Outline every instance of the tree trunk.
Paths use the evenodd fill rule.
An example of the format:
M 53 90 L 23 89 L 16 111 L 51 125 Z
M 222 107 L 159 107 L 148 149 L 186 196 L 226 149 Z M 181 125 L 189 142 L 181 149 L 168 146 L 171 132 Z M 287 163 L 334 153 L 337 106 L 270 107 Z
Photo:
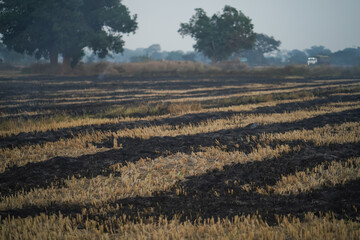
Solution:
M 50 52 L 50 62 L 51 66 L 55 66 L 58 65 L 58 51 L 52 49 Z
M 67 55 L 63 55 L 63 60 L 62 69 L 63 73 L 67 73 L 70 72 L 71 68 L 71 57 Z

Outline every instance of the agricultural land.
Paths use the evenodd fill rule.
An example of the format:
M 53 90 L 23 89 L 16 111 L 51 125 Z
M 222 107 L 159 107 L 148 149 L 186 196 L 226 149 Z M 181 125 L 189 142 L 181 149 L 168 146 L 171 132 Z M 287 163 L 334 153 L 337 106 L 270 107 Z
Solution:
M 287 77 L 211 76 L 52 76 L 24 75 L 1 75 L 0 83 L 0 239 L 360 239 L 360 78 Z

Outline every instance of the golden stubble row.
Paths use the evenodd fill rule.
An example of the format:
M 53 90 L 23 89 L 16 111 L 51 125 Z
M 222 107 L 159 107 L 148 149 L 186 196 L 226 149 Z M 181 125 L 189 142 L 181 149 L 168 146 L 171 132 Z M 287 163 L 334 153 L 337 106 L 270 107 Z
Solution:
M 75 104 L 73 103 L 82 104 L 92 102 L 108 102 L 108 103 L 124 99 L 129 100 L 141 100 L 147 98 L 166 98 L 170 96 L 173 98 L 185 98 L 192 97 L 194 94 L 199 95 L 199 94 L 211 96 L 213 91 L 227 90 L 230 89 L 232 90 L 237 89 L 242 90 L 240 94 L 246 95 L 243 90 L 254 89 L 258 90 L 257 92 L 263 91 L 260 93 L 273 93 L 274 89 L 279 90 L 286 90 L 290 88 L 294 91 L 303 90 L 305 84 L 309 88 L 315 88 L 311 85 L 318 85 L 318 82 L 310 83 L 293 83 L 285 82 L 281 84 L 260 84 L 252 83 L 239 86 L 231 85 L 219 87 L 203 87 L 191 89 L 170 90 L 142 89 L 113 89 L 109 90 L 99 89 L 88 89 L 80 91 L 60 91 L 57 93 L 49 93 L 45 95 L 49 97 L 37 98 L 27 98 L 24 96 L 20 99 L 14 99 L 10 102 L 17 103 L 25 103 L 29 101 L 39 101 L 45 104 L 58 105 Z M 131 94 L 131 98 L 123 93 L 129 93 L 140 92 L 136 94 Z M 353 83 L 342 84 L 338 84 L 334 86 L 346 86 Z M 110 95 L 114 93 L 119 93 L 118 95 L 112 96 Z M 69 97 L 65 94 L 73 93 Z M 0 100 L 0 104 L 4 102 Z M 59 94 L 61 96 L 55 96 Z M 5 106 L 11 106 L 10 104 Z
M 250 124 L 255 123 L 265 125 L 273 123 L 278 123 L 291 122 L 314 117 L 329 113 L 334 113 L 352 109 L 358 109 L 360 105 L 353 102 L 346 102 L 338 105 L 322 106 L 316 109 L 308 109 L 291 112 L 267 114 L 237 114 L 228 118 L 204 121 L 197 124 L 187 124 L 172 126 L 167 124 L 155 126 L 134 128 L 135 129 L 125 129 L 115 132 L 105 131 L 94 131 L 90 133 L 81 134 L 69 139 L 62 139 L 56 142 L 51 142 L 37 145 L 0 149 L 0 172 L 4 172 L 8 168 L 14 166 L 22 166 L 31 162 L 40 162 L 58 156 L 76 157 L 87 154 L 94 154 L 94 153 L 109 150 L 106 148 L 97 148 L 91 143 L 100 143 L 111 138 L 115 138 L 114 147 L 118 147 L 116 139 L 125 137 L 147 139 L 153 137 L 166 136 L 175 137 L 181 135 L 190 135 L 213 132 L 227 129 L 229 130 L 244 127 Z
M 91 204 L 95 206 L 100 206 L 107 202 L 113 202 L 118 199 L 139 196 L 151 196 L 154 191 L 166 191 L 177 181 L 182 180 L 187 177 L 203 174 L 214 169 L 222 170 L 224 166 L 236 163 L 243 163 L 251 161 L 261 161 L 280 157 L 286 153 L 300 151 L 304 146 L 297 146 L 291 147 L 285 144 L 277 145 L 274 149 L 269 146 L 272 141 L 291 141 L 302 140 L 304 134 L 310 139 L 314 139 L 315 146 L 327 146 L 331 144 L 337 144 L 356 143 L 360 141 L 359 122 L 338 124 L 332 128 L 326 126 L 312 130 L 292 131 L 283 133 L 284 139 L 279 136 L 275 139 L 271 134 L 263 135 L 258 139 L 254 137 L 248 137 L 243 141 L 255 141 L 259 143 L 249 155 L 239 151 L 225 152 L 226 146 L 220 146 L 203 148 L 201 152 L 194 152 L 190 154 L 180 153 L 154 159 L 141 159 L 135 163 L 117 164 L 111 166 L 112 171 L 121 173 L 120 177 L 112 174 L 108 177 L 100 176 L 90 179 L 73 177 L 65 181 L 65 187 L 61 188 L 52 187 L 45 189 L 34 189 L 26 193 L 20 192 L 15 195 L 3 198 L 0 207 L 3 210 L 15 208 L 21 208 L 27 205 L 45 206 L 52 203 L 61 204 L 78 204 L 82 205 Z M 322 186 L 332 177 L 334 184 L 343 184 L 348 181 L 358 178 L 359 170 L 359 159 L 351 160 L 340 162 L 325 163 L 307 171 L 294 173 L 293 175 L 283 176 L 275 186 L 267 186 L 267 191 L 281 194 L 294 193 L 316 189 Z M 324 133 L 320 141 L 316 142 L 320 133 Z M 265 190 L 257 189 L 262 194 Z M 303 190 L 298 187 L 303 185 Z M 319 171 L 326 168 L 327 170 Z
M 201 88 L 186 90 L 159 90 L 137 89 L 135 91 L 143 91 L 143 93 L 136 94 L 132 94 L 131 98 L 122 94 L 110 96 L 108 94 L 127 92 L 121 89 L 106 91 L 98 89 L 97 95 L 102 92 L 104 96 L 94 96 L 91 92 L 82 97 L 78 94 L 72 97 L 57 97 L 30 99 L 35 107 L 37 105 L 46 106 L 69 105 L 74 104 L 82 104 L 94 102 L 111 103 L 123 100 L 130 100 L 141 101 L 147 98 L 149 103 L 153 103 L 160 102 L 157 100 L 151 100 L 155 98 L 166 99 L 161 102 L 170 102 L 174 103 L 179 102 L 197 102 L 227 98 L 249 96 L 255 96 L 278 93 L 289 93 L 299 91 L 305 91 L 319 89 L 330 88 L 328 85 L 317 86 L 318 82 L 312 83 L 285 83 L 276 85 L 272 84 L 246 84 L 242 86 L 227 86 L 216 88 Z M 241 92 L 227 95 L 213 96 L 212 91 L 226 90 L 227 89 L 256 89 L 256 91 Z M 331 85 L 330 86 L 331 88 L 348 87 L 355 87 L 359 85 L 357 81 L 352 81 L 345 83 L 341 83 L 341 80 L 339 83 Z M 30 101 L 24 97 L 20 100 L 12 100 L 12 104 L 2 105 L 0 108 L 7 107 L 21 107 L 23 102 Z M 207 91 L 202 94 L 203 96 L 194 96 L 194 93 L 198 95 L 198 91 Z M 133 92 L 134 88 L 127 91 Z M 83 92 L 84 95 L 87 92 Z
M 329 88 L 328 84 L 323 86 L 311 87 L 305 87 L 285 89 L 278 89 L 269 91 L 264 89 L 265 90 L 253 91 L 245 93 L 238 93 L 230 94 L 226 95 L 226 98 L 231 98 L 247 96 L 255 96 L 269 94 L 285 93 L 289 93 L 299 91 L 311 91 L 317 89 L 322 89 Z M 205 101 L 222 99 L 225 97 L 223 96 L 201 96 L 197 97 L 188 97 L 169 99 L 162 101 L 165 102 L 174 102 L 172 103 L 181 102 L 188 102 L 201 101 Z M 337 84 L 331 85 L 331 88 L 348 87 L 356 87 L 359 85 L 358 82 L 354 82 L 356 83 L 342 84 Z
M 299 218 L 293 217 L 279 217 L 277 226 L 270 226 L 260 218 L 262 216 L 236 216 L 231 219 L 206 219 L 201 222 L 197 222 L 193 223 L 189 221 L 181 222 L 177 219 L 167 220 L 166 217 L 161 217 L 157 222 L 137 223 L 126 222 L 126 216 L 110 218 L 103 223 L 100 223 L 94 220 L 86 219 L 80 215 L 73 217 L 64 216 L 60 214 L 47 216 L 43 214 L 34 217 L 18 218 L 7 218 L 2 220 L 2 225 L 0 229 L 0 235 L 1 239 L 15 240 L 26 240 L 49 239 L 59 240 L 98 239 L 104 240 L 123 239 L 159 239 L 163 240 L 176 239 L 244 239 L 248 240 L 261 239 L 273 239 L 280 240 L 297 239 L 306 240 L 323 239 L 356 240 L 360 238 L 360 226 L 359 222 L 348 221 L 336 219 L 331 213 L 324 216 L 318 217 L 311 213 L 307 213 L 301 222 Z
M 172 239 L 194 238 L 217 239 L 317 239 L 358 239 L 360 235 L 360 227 L 358 222 L 339 220 L 330 215 L 322 217 L 316 217 L 310 213 L 301 222 L 298 218 L 286 217 L 280 217 L 278 226 L 273 227 L 253 216 L 243 216 L 228 220 L 215 221 L 212 219 L 206 220 L 202 223 L 180 222 L 176 219 L 168 221 L 160 217 L 159 221 L 134 224 L 126 221 L 126 216 L 118 217 L 109 217 L 103 222 L 92 221 L 80 214 L 76 217 L 64 217 L 60 214 L 47 216 L 43 214 L 34 217 L 1 219 L 2 223 L 0 230 L 2 239 L 114 239 L 122 238 L 127 239 L 149 239 L 153 238 Z M 23 193 L 2 199 L 2 210 L 25 207 L 30 205 L 45 206 L 52 204 L 92 204 L 94 212 L 102 213 L 115 210 L 113 206 L 106 204 L 120 198 L 138 195 L 151 196 L 151 191 L 166 190 L 179 180 L 183 180 L 187 176 L 201 174 L 215 168 L 220 170 L 226 165 L 238 162 L 259 161 L 280 156 L 291 151 L 299 151 L 300 147 L 291 148 L 286 145 L 280 145 L 273 149 L 269 147 L 257 147 L 251 154 L 245 154 L 241 152 L 224 152 L 221 147 L 206 148 L 201 152 L 189 154 L 179 153 L 171 156 L 154 159 L 143 159 L 135 163 L 131 163 L 125 166 L 119 165 L 112 166 L 113 170 L 121 172 L 122 177 L 115 177 L 111 175 L 107 177 L 100 176 L 93 179 L 79 178 L 66 179 L 66 187 L 61 188 L 35 189 L 28 193 Z M 254 191 L 265 194 L 295 194 L 312 190 L 325 186 L 333 186 L 337 184 L 343 184 L 350 180 L 359 178 L 360 158 L 351 158 L 346 161 L 339 162 L 335 161 L 320 164 L 314 168 L 284 176 L 273 186 L 268 186 L 266 190 L 259 188 Z M 271 134 L 263 135 L 259 138 L 266 143 L 283 139 L 290 140 L 302 139 L 306 135 L 308 141 L 313 141 L 318 146 L 340 143 L 346 143 L 359 142 L 359 122 L 337 125 L 332 127 L 326 126 L 312 130 L 290 131 L 274 138 Z M 317 136 L 322 133 L 321 142 Z M 357 135 L 357 138 L 350 135 Z
M 282 133 L 263 133 L 258 136 L 260 137 L 255 137 L 255 141 L 261 142 L 265 144 L 268 144 L 274 141 L 283 141 L 283 142 L 300 140 L 304 142 L 310 142 L 317 146 L 327 146 L 330 144 L 334 144 L 355 143 L 360 141 L 360 122 L 347 122 L 337 125 L 326 125 L 322 127 L 318 127 L 311 130 L 304 129 L 300 130 L 289 131 Z
M 62 120 L 58 120 L 59 116 L 45 117 L 36 120 L 27 120 L 19 118 L 8 120 L 3 120 L 0 129 L 0 137 L 7 137 L 12 135 L 16 135 L 20 133 L 29 133 L 36 132 L 57 131 L 66 128 L 97 125 L 116 124 L 139 121 L 148 121 L 172 117 L 178 117 L 184 114 L 192 114 L 218 112 L 227 112 L 231 111 L 236 112 L 253 110 L 257 108 L 268 106 L 274 106 L 278 104 L 285 103 L 300 102 L 306 100 L 313 100 L 317 98 L 312 97 L 311 98 L 290 100 L 280 100 L 269 102 L 253 104 L 239 105 L 225 107 L 221 107 L 197 109 L 195 110 L 190 108 L 189 110 L 183 111 L 184 109 L 178 113 L 174 113 L 157 116 L 135 117 L 100 118 L 82 117 L 78 117 L 74 118 L 65 114 L 60 116 Z M 23 112 L 13 115 L 15 116 L 24 114 L 29 116 L 46 113 L 49 114 L 52 112 Z M 179 105 L 189 105 L 186 102 Z M 173 104 L 176 108 L 179 104 Z M 12 115 L 8 115 L 4 114 L 4 116 L 14 116 Z M 124 107 L 119 104 L 119 108 Z
M 114 93 L 117 99 L 121 99 L 127 93 L 139 92 L 136 94 L 131 94 L 134 99 L 138 98 L 153 97 L 159 97 L 159 98 L 168 96 L 177 97 L 181 97 L 185 96 L 188 97 L 195 93 L 196 94 L 202 92 L 206 95 L 213 95 L 212 92 L 222 90 L 232 90 L 236 89 L 243 90 L 253 89 L 262 90 L 284 89 L 291 88 L 296 90 L 301 89 L 305 86 L 312 87 L 318 87 L 319 84 L 329 84 L 329 81 L 316 81 L 312 82 L 286 82 L 274 84 L 245 83 L 241 85 L 229 85 L 213 87 L 201 87 L 189 89 L 164 89 L 132 88 L 127 89 L 117 88 L 118 89 L 110 88 L 106 89 L 102 88 L 94 88 L 63 90 L 54 92 L 50 91 L 45 91 L 42 97 L 35 98 L 32 96 L 25 94 L 20 97 L 22 98 L 15 98 L 11 99 L 11 103 L 25 103 L 30 101 L 55 102 L 73 102 L 81 100 L 83 103 L 95 100 L 98 101 L 104 99 L 114 98 Z M 350 83 L 357 81 L 353 80 L 336 80 L 337 85 L 345 86 Z M 33 84 L 50 85 L 55 85 L 53 84 L 61 85 L 65 83 L 43 82 L 34 81 Z M 102 85 L 113 84 L 116 82 L 102 82 Z M 80 84 L 91 84 L 91 81 L 85 81 Z M 1 98 L 0 104 L 4 104 L 6 100 Z M 172 81 L 165 81 L 168 82 L 181 82 L 181 80 L 174 80 Z M 212 82 L 211 78 L 202 81 Z M 79 82 L 71 82 L 71 84 L 79 84 Z M 14 83 L 20 83 L 23 81 L 14 81 Z M 156 81 L 156 83 L 163 83 L 163 81 Z M 141 80 L 138 84 L 142 84 Z M 24 82 L 27 84 L 30 82 Z
M 25 120 L 20 118 L 9 120 L 3 120 L 0 126 L 0 136 L 6 137 L 14 134 L 18 134 L 21 132 L 27 132 L 55 130 L 63 128 L 73 127 L 85 125 L 106 124 L 114 124 L 124 120 L 123 118 L 117 118 L 113 119 L 105 118 L 90 118 L 86 116 L 84 117 L 78 117 L 74 119 L 70 117 L 64 120 L 59 121 L 52 117 L 48 118 L 38 119 L 37 121 Z M 289 90 L 284 90 L 268 91 L 269 88 L 265 87 L 264 91 L 253 92 L 245 94 L 241 93 L 233 95 L 220 96 L 200 97 L 193 98 L 190 96 L 182 95 L 182 98 L 171 99 L 160 101 L 148 101 L 151 103 L 163 104 L 167 102 L 174 104 L 187 104 L 190 102 L 196 102 L 200 103 L 201 101 L 212 100 L 234 97 L 249 96 L 254 96 L 273 93 L 289 93 Z M 298 100 L 292 100 L 272 101 L 268 102 L 268 106 L 274 105 L 274 103 L 280 103 L 302 101 L 310 99 L 302 99 Z M 345 85 L 339 84 L 332 86 L 332 88 L 341 87 L 345 88 L 348 87 L 356 87 L 358 83 L 349 83 Z M 218 108 L 213 108 L 211 109 L 202 109 L 199 111 L 190 111 L 187 113 L 196 113 L 212 111 Z M 0 114 L 4 116 L 15 116 L 20 114 Z M 33 115 L 37 112 L 32 112 L 30 113 L 24 112 L 24 115 Z M 308 90 L 312 90 L 312 88 L 301 88 L 300 91 Z M 69 102 L 60 104 L 68 104 L 81 103 L 81 102 Z M 135 120 L 139 118 L 128 118 L 127 121 Z M 263 85 L 256 87 L 262 90 Z M 109 99 L 111 100 L 104 100 L 111 102 L 116 100 Z M 138 98 L 144 98 L 140 94 Z M 16 105 L 15 107 L 21 107 L 21 105 Z M 224 86 L 225 89 L 230 86 Z M 222 107 L 217 109 L 221 111 Z M 146 120 L 147 118 L 142 119 Z M 322 88 L 327 86 L 323 86 Z
M 0 149 L 0 173 L 4 172 L 7 169 L 16 166 L 23 166 L 29 163 L 33 163 L 45 161 L 57 156 L 76 157 L 89 154 L 93 154 L 104 151 L 109 150 L 108 148 L 102 147 L 101 148 L 97 147 L 92 144 L 94 142 L 101 142 L 107 135 L 99 131 L 90 133 L 81 134 L 76 137 L 68 139 L 60 139 L 59 141 L 27 146 L 17 147 L 10 149 L 11 148 Z
M 295 122 L 300 120 L 307 119 L 322 115 L 329 113 L 336 113 L 348 110 L 356 109 L 360 108 L 360 105 L 349 102 L 334 106 L 322 106 L 315 109 L 307 109 L 290 112 L 266 114 L 237 114 L 228 118 L 204 121 L 197 124 L 179 125 L 173 126 L 165 124 L 159 126 L 143 127 L 131 129 L 125 129 L 114 133 L 114 136 L 119 138 L 126 137 L 146 139 L 157 136 L 170 136 L 174 137 L 180 135 L 187 135 L 214 132 L 221 130 L 231 129 L 244 127 L 253 123 L 264 125 L 275 123 Z
M 325 187 L 332 187 L 338 185 L 342 185 L 349 181 L 359 179 L 360 177 L 360 157 L 354 157 L 342 162 L 337 161 L 325 162 L 305 171 L 299 171 L 292 174 L 286 176 L 282 176 L 280 180 L 276 182 L 276 184 L 272 186 L 268 186 L 265 188 L 257 188 L 256 191 L 262 194 L 268 194 L 272 193 L 282 195 L 297 194 L 303 192 L 307 192 Z
M 224 166 L 234 163 L 243 163 L 251 161 L 260 161 L 277 157 L 294 150 L 287 145 L 280 145 L 273 148 L 268 146 L 264 147 L 259 147 L 247 155 L 241 151 L 225 152 L 220 147 L 213 147 L 207 148 L 202 151 L 189 154 L 179 153 L 166 157 L 161 157 L 154 159 L 141 159 L 135 163 L 127 163 L 126 165 L 116 164 L 110 167 L 115 173 L 106 177 L 101 175 L 93 178 L 79 178 L 73 177 L 64 181 L 66 186 L 59 188 L 52 186 L 45 189 L 39 188 L 35 188 L 28 192 L 19 192 L 14 195 L 2 197 L 0 204 L 0 210 L 9 210 L 15 208 L 23 208 L 29 206 L 45 207 L 52 204 L 74 204 L 82 206 L 89 205 L 100 207 L 107 203 L 114 202 L 119 199 L 138 196 L 151 196 L 156 191 L 166 191 L 170 188 L 178 181 L 190 176 L 194 176 L 204 174 L 210 170 L 217 169 L 222 170 Z M 122 176 L 116 176 L 116 172 L 120 172 Z

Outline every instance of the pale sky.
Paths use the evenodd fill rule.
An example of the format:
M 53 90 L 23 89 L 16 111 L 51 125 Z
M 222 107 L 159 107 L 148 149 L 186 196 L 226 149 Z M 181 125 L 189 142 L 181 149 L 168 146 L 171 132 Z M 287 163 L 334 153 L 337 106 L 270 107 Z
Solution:
M 138 29 L 134 35 L 124 36 L 125 48 L 134 49 L 142 47 L 147 47 L 153 44 L 160 44 L 162 50 L 169 51 L 175 50 L 192 51 L 193 39 L 189 37 L 182 38 L 177 32 L 181 23 L 187 23 L 195 12 L 194 8 L 203 8 L 210 17 L 217 12 L 222 12 L 224 5 L 229 5 L 241 11 L 252 20 L 255 32 L 267 34 L 282 42 L 280 48 L 289 50 L 298 49 L 303 50 L 314 45 L 322 45 L 333 51 L 341 50 L 347 47 L 360 47 L 360 0 L 122 0 L 123 4 L 127 6 L 132 14 L 138 14 Z

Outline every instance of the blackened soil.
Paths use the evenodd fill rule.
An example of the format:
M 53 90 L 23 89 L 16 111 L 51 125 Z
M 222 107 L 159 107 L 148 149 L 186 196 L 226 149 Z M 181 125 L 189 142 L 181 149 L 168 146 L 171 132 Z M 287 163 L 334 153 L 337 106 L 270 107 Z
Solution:
M 237 215 L 260 214 L 271 224 L 276 224 L 276 215 L 290 215 L 302 218 L 306 212 L 334 212 L 336 217 L 359 221 L 360 197 L 360 179 L 354 180 L 342 185 L 323 187 L 310 192 L 289 195 L 263 194 L 256 193 L 256 187 L 266 188 L 267 185 L 274 185 L 282 176 L 311 168 L 321 163 L 333 161 L 344 161 L 349 158 L 360 156 L 360 143 L 336 144 L 319 147 L 310 142 L 297 141 L 295 142 L 272 142 L 271 147 L 281 144 L 287 144 L 291 146 L 299 146 L 299 150 L 259 162 L 251 162 L 227 166 L 221 171 L 214 171 L 198 176 L 191 176 L 175 184 L 169 191 L 155 193 L 153 197 L 139 197 L 122 199 L 109 204 L 123 206 L 119 211 L 102 214 L 91 214 L 89 218 L 104 220 L 110 216 L 121 216 L 125 213 L 132 221 L 137 221 L 141 218 L 165 216 L 169 218 L 180 215 L 182 220 L 213 217 L 225 218 Z M 201 151 L 202 147 L 206 147 L 226 145 L 226 151 L 242 151 L 246 154 L 251 153 L 258 143 L 245 141 L 246 136 L 251 135 L 258 136 L 264 133 L 279 133 L 292 130 L 311 129 L 328 125 L 360 121 L 360 108 L 336 113 L 330 113 L 289 123 L 276 123 L 267 125 L 253 124 L 246 127 L 192 135 L 182 135 L 174 137 L 154 137 L 145 140 L 120 137 L 117 141 L 123 148 L 72 158 L 59 156 L 39 163 L 30 163 L 21 167 L 13 167 L 0 174 L 0 192 L 3 197 L 40 187 L 63 186 L 63 180 L 73 176 L 91 178 L 101 175 L 108 176 L 111 172 L 108 167 L 117 163 L 137 162 L 140 158 L 154 158 L 179 152 L 188 153 L 195 151 Z M 147 122 L 143 121 L 123 123 L 114 125 L 85 126 L 41 133 L 22 133 L 18 135 L 0 139 L 0 147 L 19 147 L 27 144 L 31 145 L 57 141 L 61 138 L 70 138 L 75 135 L 93 130 L 114 131 L 125 128 L 166 124 L 173 125 L 196 123 L 210 119 L 216 119 L 230 117 L 241 112 L 213 112 L 215 113 L 190 114 L 179 117 L 171 117 Z M 347 96 L 328 96 L 321 99 L 294 103 L 280 104 L 276 106 L 260 108 L 241 114 L 286 112 L 315 107 L 334 102 L 359 100 L 360 96 L 355 94 Z M 61 213 L 72 216 L 82 211 L 83 206 L 54 204 L 45 208 L 29 204 L 26 208 L 0 212 L 2 218 L 9 215 L 22 217 L 38 215 L 42 213 Z M 198 79 L 193 79 L 186 82 L 193 87 L 211 87 L 222 86 L 222 82 L 208 81 L 206 84 Z M 173 89 L 184 88 L 184 81 L 178 87 L 176 82 L 159 86 L 147 79 L 149 87 L 161 89 L 166 88 Z M 113 139 L 107 139 L 96 145 L 100 147 L 113 148 Z M 238 80 L 225 79 L 225 84 L 239 84 Z M 124 81 L 125 86 L 136 89 L 137 83 L 128 83 Z M 71 82 L 62 85 L 63 90 L 71 89 Z M 248 191 L 241 187 L 245 185 L 249 186 Z M 36 95 L 36 88 L 29 89 Z M 255 80 L 259 83 L 266 82 L 262 80 Z M 94 80 L 93 84 L 102 85 Z M 20 89 L 25 94 L 27 89 Z M 15 109 L 6 109 L 10 112 Z M 15 90 L 9 86 L 9 90 Z M 84 87 L 80 84 L 78 88 Z
M 89 133 L 93 131 L 108 131 L 115 132 L 124 129 L 130 129 L 140 127 L 158 126 L 166 124 L 172 126 L 187 124 L 196 124 L 204 121 L 228 118 L 240 114 L 267 114 L 289 112 L 300 110 L 317 108 L 327 104 L 332 103 L 351 101 L 356 101 L 360 99 L 360 95 L 341 96 L 333 96 L 324 98 L 292 103 L 283 103 L 273 106 L 260 107 L 254 110 L 237 112 L 233 111 L 223 112 L 222 111 L 216 112 L 216 111 L 207 113 L 187 114 L 176 117 L 161 118 L 150 121 L 141 120 L 133 122 L 123 122 L 116 124 L 108 124 L 84 126 L 80 126 L 68 128 L 63 128 L 59 130 L 55 131 L 54 130 L 42 132 L 21 133 L 19 134 L 7 137 L 0 137 L 0 148 L 9 148 L 20 147 L 24 145 L 34 145 L 49 142 L 54 142 L 63 139 L 71 138 L 80 134 Z M 338 114 L 333 114 L 317 119 L 313 119 L 309 126 L 313 127 L 318 126 L 324 126 L 321 124 L 334 124 L 346 121 L 358 121 L 360 118 L 359 109 Z M 309 121 L 304 124 L 296 124 L 293 126 L 286 127 L 287 130 L 292 129 L 301 129 L 307 125 Z
M 13 167 L 0 174 L 0 190 L 2 195 L 8 195 L 23 189 L 27 191 L 35 187 L 46 187 L 55 181 L 60 181 L 72 176 L 83 177 L 95 177 L 99 175 L 105 175 L 109 174 L 109 166 L 117 163 L 126 164 L 126 162 L 135 162 L 142 158 L 154 158 L 179 152 L 189 153 L 193 151 L 201 151 L 201 147 L 207 147 L 223 145 L 227 146 L 227 151 L 232 151 L 237 150 L 246 153 L 251 152 L 258 143 L 246 143 L 245 138 L 250 135 L 258 136 L 263 133 L 279 133 L 287 131 L 303 129 L 311 129 L 329 124 L 337 124 L 348 122 L 360 121 L 360 109 L 355 109 L 336 113 L 331 113 L 289 123 L 277 123 L 266 125 L 251 125 L 241 128 L 229 129 L 206 133 L 190 135 L 181 135 L 174 137 L 154 137 L 147 139 L 121 138 L 117 139 L 118 144 L 123 146 L 121 149 L 115 149 L 90 155 L 81 156 L 77 158 L 63 157 L 59 156 L 48 160 L 37 163 L 30 163 L 21 167 Z M 97 143 L 98 147 L 113 148 L 113 139 L 109 139 L 101 143 Z M 310 143 L 298 142 L 285 142 L 285 144 L 294 145 L 307 145 Z M 284 142 L 274 142 L 270 144 L 274 147 L 278 144 L 284 144 Z M 346 152 L 353 156 L 353 151 L 346 148 Z
M 259 214 L 270 224 L 276 224 L 276 215 L 288 215 L 303 218 L 305 214 L 309 212 L 322 213 L 333 212 L 336 218 L 359 220 L 359 214 L 357 210 L 360 206 L 360 179 L 347 182 L 346 184 L 320 188 L 314 191 L 297 194 L 285 195 L 279 195 L 272 193 L 267 195 L 256 193 L 256 187 L 264 187 L 274 185 L 283 175 L 292 174 L 298 171 L 302 171 L 327 161 L 342 161 L 347 158 L 360 155 L 360 143 L 355 144 L 332 145 L 328 148 L 324 147 L 320 148 L 306 144 L 297 152 L 292 152 L 285 154 L 278 158 L 265 160 L 260 162 L 250 162 L 228 166 L 221 171 L 216 170 L 199 176 L 190 177 L 175 184 L 170 191 L 155 193 L 153 197 L 139 197 L 122 199 L 109 204 L 121 206 L 120 210 L 103 214 L 89 214 L 88 218 L 104 220 L 111 215 L 120 217 L 125 213 L 129 220 L 136 222 L 152 217 L 166 216 L 170 219 L 176 216 L 184 220 L 195 220 L 199 218 L 230 218 L 237 215 Z M 60 211 L 64 214 L 73 216 L 82 212 L 83 206 L 73 205 L 60 205 L 54 204 L 45 208 L 30 205 L 23 209 L 14 210 L 0 212 L 3 217 L 9 215 L 22 217 L 38 215 L 39 213 L 56 214 Z M 245 185 L 251 186 L 248 191 L 241 187 Z

